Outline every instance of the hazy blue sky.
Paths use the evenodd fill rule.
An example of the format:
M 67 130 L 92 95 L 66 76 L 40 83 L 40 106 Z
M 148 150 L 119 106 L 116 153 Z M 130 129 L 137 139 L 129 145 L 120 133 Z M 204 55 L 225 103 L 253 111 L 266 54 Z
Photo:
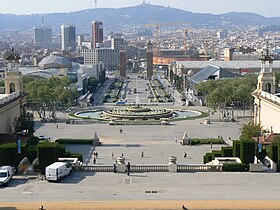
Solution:
M 269 17 L 272 16 L 280 16 L 280 0 L 149 0 L 150 4 L 157 4 L 165 6 L 169 6 L 195 12 L 209 13 L 218 14 L 232 11 L 253 12 Z M 74 11 L 90 8 L 94 8 L 94 0 L 0 0 L 0 13 L 28 14 L 37 13 L 44 13 Z M 116 8 L 128 6 L 132 6 L 137 5 L 143 2 L 143 0 L 98 0 L 98 7 L 105 7 Z

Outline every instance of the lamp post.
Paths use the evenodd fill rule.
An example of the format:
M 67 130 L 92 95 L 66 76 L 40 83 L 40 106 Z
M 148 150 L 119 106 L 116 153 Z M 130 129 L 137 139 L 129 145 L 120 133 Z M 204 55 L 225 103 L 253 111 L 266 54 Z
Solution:
M 260 137 L 261 133 L 260 129 L 259 128 L 257 135 L 257 155 L 256 153 L 257 160 L 257 164 L 259 161 L 259 154 L 261 151 Z

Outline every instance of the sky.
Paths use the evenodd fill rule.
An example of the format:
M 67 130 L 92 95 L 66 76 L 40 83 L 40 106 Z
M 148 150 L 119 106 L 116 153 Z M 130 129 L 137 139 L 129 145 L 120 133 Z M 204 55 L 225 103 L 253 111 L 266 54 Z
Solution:
M 219 14 L 233 11 L 240 12 L 252 12 L 260 14 L 267 17 L 280 16 L 280 0 L 147 0 L 146 3 L 156 4 L 157 5 L 168 6 L 194 12 L 206 13 Z M 95 0 L 0 0 L 0 13 L 3 14 L 7 13 L 18 14 L 52 13 L 53 12 L 66 12 L 82 10 L 83 9 L 94 8 L 94 4 Z M 134 6 L 143 3 L 143 0 L 97 0 L 97 7 L 99 8 L 103 7 L 112 8 L 116 8 Z

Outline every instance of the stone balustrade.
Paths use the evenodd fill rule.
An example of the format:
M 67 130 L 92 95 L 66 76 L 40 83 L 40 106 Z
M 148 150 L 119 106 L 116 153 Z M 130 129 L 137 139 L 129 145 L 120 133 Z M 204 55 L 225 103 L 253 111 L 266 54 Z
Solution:
M 263 91 L 261 92 L 261 96 L 267 99 L 272 100 L 272 101 L 277 103 L 280 104 L 280 97 L 277 96 Z
M 0 105 L 4 104 L 20 96 L 20 92 L 15 92 L 13 93 L 8 95 L 1 98 L 0 99 Z
M 170 171 L 170 165 L 168 164 L 140 164 L 138 165 L 131 165 L 130 171 L 134 173 L 155 172 L 209 172 L 222 171 L 222 165 L 214 165 L 198 164 L 194 164 L 178 165 L 174 164 L 178 170 L 174 171 Z M 86 165 L 88 166 L 82 165 L 78 165 L 80 166 L 72 166 L 73 171 L 83 171 L 102 172 L 113 172 L 113 165 Z M 125 173 L 125 170 L 123 170 L 123 167 L 120 167 L 121 171 L 118 170 L 119 173 Z M 125 165 L 123 164 L 118 165 L 117 169 L 118 168 L 119 170 L 119 166 L 123 166 Z

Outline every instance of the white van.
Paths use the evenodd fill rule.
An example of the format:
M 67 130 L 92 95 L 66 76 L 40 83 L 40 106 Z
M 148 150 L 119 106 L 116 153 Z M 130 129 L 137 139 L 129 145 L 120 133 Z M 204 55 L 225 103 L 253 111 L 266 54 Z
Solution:
M 4 166 L 0 167 L 0 186 L 7 186 L 8 184 L 11 180 L 14 174 L 14 171 L 12 167 L 10 166 Z
M 64 177 L 69 175 L 71 173 L 72 169 L 70 165 L 70 164 L 63 162 L 56 162 L 46 167 L 45 172 L 45 174 L 46 180 L 51 181 L 58 181 Z

